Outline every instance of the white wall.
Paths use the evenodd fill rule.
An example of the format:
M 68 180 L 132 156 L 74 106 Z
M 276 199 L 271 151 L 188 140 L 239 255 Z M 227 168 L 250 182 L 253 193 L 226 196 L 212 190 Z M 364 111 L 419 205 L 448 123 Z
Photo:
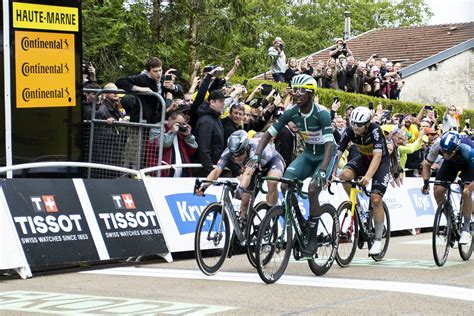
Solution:
M 400 97 L 402 101 L 409 101 L 427 104 L 437 104 L 454 105 L 464 108 L 474 109 L 474 49 L 469 50 L 450 58 L 437 64 L 437 67 L 427 68 L 404 78 L 405 84 Z

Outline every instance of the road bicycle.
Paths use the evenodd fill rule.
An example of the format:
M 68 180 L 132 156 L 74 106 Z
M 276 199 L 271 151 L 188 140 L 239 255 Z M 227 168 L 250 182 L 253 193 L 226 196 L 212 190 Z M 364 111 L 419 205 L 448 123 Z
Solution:
M 370 250 L 375 238 L 374 219 L 374 213 L 370 199 L 370 194 L 365 187 L 357 181 L 349 181 L 333 180 L 332 183 L 351 183 L 351 188 L 349 196 L 349 200 L 342 202 L 337 209 L 337 213 L 340 226 L 339 231 L 339 245 L 336 260 L 337 264 L 341 267 L 345 267 L 349 265 L 355 254 L 357 248 L 362 249 L 366 241 Z M 389 245 L 390 237 L 390 216 L 386 204 L 382 201 L 384 213 L 384 224 L 382 237 L 382 241 L 383 248 L 379 255 L 369 255 L 373 260 L 378 261 L 382 260 L 385 255 Z M 363 206 L 360 200 L 360 193 L 364 193 L 369 199 L 369 203 L 367 209 Z M 329 185 L 328 190 L 331 195 L 332 193 Z
M 198 266 L 203 273 L 207 275 L 213 275 L 220 269 L 227 257 L 231 256 L 232 252 L 239 246 L 246 247 L 246 253 L 249 261 L 253 267 L 256 267 L 255 248 L 253 245 L 256 239 L 256 235 L 260 224 L 270 207 L 264 200 L 253 206 L 257 194 L 262 185 L 261 180 L 261 176 L 257 175 L 255 189 L 244 191 L 251 194 L 246 222 L 241 222 L 237 219 L 240 211 L 235 209 L 232 200 L 232 193 L 237 188 L 238 184 L 229 180 L 221 181 L 213 181 L 196 179 L 195 183 L 194 192 L 204 183 L 210 183 L 216 186 L 223 186 L 223 190 L 219 201 L 207 205 L 201 214 L 197 224 L 194 243 L 194 247 L 195 255 Z M 236 238 L 234 243 L 232 238 Z
M 435 180 L 428 182 L 437 185 L 447 185 L 446 198 L 438 207 L 435 214 L 432 238 L 432 247 L 435 263 L 440 267 L 444 265 L 447 260 L 449 252 L 449 247 L 453 248 L 457 241 L 460 256 L 465 261 L 469 259 L 473 251 L 473 238 L 470 243 L 463 245 L 458 244 L 461 235 L 463 223 L 463 215 L 461 211 L 463 202 L 462 195 L 458 207 L 456 207 L 456 202 L 453 197 L 452 193 L 462 194 L 464 185 L 468 185 L 470 182 L 455 181 L 455 182 Z M 451 187 L 452 184 L 459 185 L 459 190 L 456 190 Z M 472 220 L 470 224 L 472 232 Z
M 331 267 L 337 252 L 339 231 L 339 226 L 335 208 L 329 204 L 321 204 L 321 215 L 317 233 L 318 239 L 318 247 L 315 257 L 304 257 L 301 252 L 308 244 L 307 227 L 298 205 L 291 201 L 297 201 L 296 194 L 303 198 L 307 198 L 307 193 L 302 191 L 303 182 L 297 179 L 293 180 L 282 178 L 264 177 L 265 180 L 277 181 L 289 185 L 282 205 L 275 206 L 269 210 L 259 228 L 255 251 L 257 264 L 257 270 L 260 277 L 265 283 L 270 284 L 276 282 L 283 274 L 287 267 L 292 252 L 295 260 L 307 260 L 311 271 L 317 275 L 324 275 Z

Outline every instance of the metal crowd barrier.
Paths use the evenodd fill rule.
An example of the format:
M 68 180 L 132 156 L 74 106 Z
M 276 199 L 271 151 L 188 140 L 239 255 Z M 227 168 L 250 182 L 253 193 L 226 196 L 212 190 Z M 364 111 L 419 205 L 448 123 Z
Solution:
M 95 93 L 92 106 L 91 120 L 84 122 L 85 126 L 83 133 L 84 143 L 89 145 L 84 147 L 85 152 L 84 155 L 88 163 L 108 165 L 138 170 L 151 165 L 161 166 L 162 162 L 163 148 L 163 133 L 158 133 L 158 129 L 163 129 L 166 112 L 166 106 L 162 96 L 157 93 L 151 92 L 127 92 L 123 90 L 97 89 L 84 89 L 83 91 L 87 93 Z M 139 107 L 139 122 L 119 121 L 108 122 L 107 120 L 100 120 L 95 118 L 97 109 L 98 100 L 101 95 L 107 93 L 127 94 L 139 96 L 153 96 L 157 98 L 157 106 L 161 106 L 161 117 L 160 122 L 153 124 L 149 124 L 143 121 L 143 108 L 140 98 L 136 97 Z M 107 169 L 89 168 L 87 171 L 87 178 L 116 178 L 125 176 L 127 174 L 113 169 Z M 160 169 L 158 169 L 158 177 L 160 174 Z

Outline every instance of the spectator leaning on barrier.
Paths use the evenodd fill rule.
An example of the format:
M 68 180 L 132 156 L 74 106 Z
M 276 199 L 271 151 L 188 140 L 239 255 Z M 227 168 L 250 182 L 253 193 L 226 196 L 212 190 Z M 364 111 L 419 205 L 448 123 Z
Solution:
M 286 57 L 284 51 L 282 38 L 277 36 L 273 42 L 273 46 L 268 49 L 268 55 L 270 59 L 270 70 L 272 74 L 274 81 L 279 82 L 285 82 L 285 76 L 284 76 L 286 69 Z
M 202 174 L 205 175 L 209 174 L 213 169 L 213 164 L 216 164 L 225 148 L 224 129 L 220 117 L 224 109 L 224 102 L 225 96 L 221 90 L 216 90 L 209 93 L 208 102 L 203 103 L 197 110 L 199 118 L 196 124 L 195 133 L 198 145 L 198 156 L 199 160 L 203 166 Z
M 92 109 L 93 103 L 96 93 L 90 92 L 84 92 L 83 94 L 82 107 L 82 114 L 83 120 L 91 120 L 92 116 Z M 95 82 L 86 82 L 83 87 L 85 89 L 101 89 L 100 85 Z M 95 110 L 96 112 L 100 104 L 100 99 L 96 100 L 96 108 Z
M 169 113 L 168 119 L 164 127 L 165 129 L 163 145 L 163 152 L 162 161 L 168 164 L 184 164 L 190 162 L 190 158 L 197 150 L 198 145 L 193 134 L 191 134 L 191 126 L 186 123 L 184 116 L 180 111 L 174 111 Z M 160 135 L 162 131 L 160 127 L 150 129 L 150 133 L 146 148 L 146 167 L 158 166 L 158 156 Z M 193 176 L 190 168 L 173 168 L 171 169 L 163 170 L 160 176 L 169 177 Z

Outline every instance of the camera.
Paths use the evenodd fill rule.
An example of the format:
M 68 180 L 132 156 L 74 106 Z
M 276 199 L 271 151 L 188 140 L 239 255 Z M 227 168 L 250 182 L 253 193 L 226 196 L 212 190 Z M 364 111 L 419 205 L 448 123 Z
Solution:
M 169 75 L 165 75 L 164 78 L 165 81 L 172 81 L 173 79 L 172 75 L 170 73 Z
M 87 74 L 89 73 L 89 69 L 88 71 L 89 67 L 93 64 L 92 63 L 87 61 L 83 61 L 82 64 L 82 73 Z
M 178 130 L 180 131 L 178 132 L 183 132 L 183 133 L 187 131 L 186 125 L 181 125 L 180 123 Z

